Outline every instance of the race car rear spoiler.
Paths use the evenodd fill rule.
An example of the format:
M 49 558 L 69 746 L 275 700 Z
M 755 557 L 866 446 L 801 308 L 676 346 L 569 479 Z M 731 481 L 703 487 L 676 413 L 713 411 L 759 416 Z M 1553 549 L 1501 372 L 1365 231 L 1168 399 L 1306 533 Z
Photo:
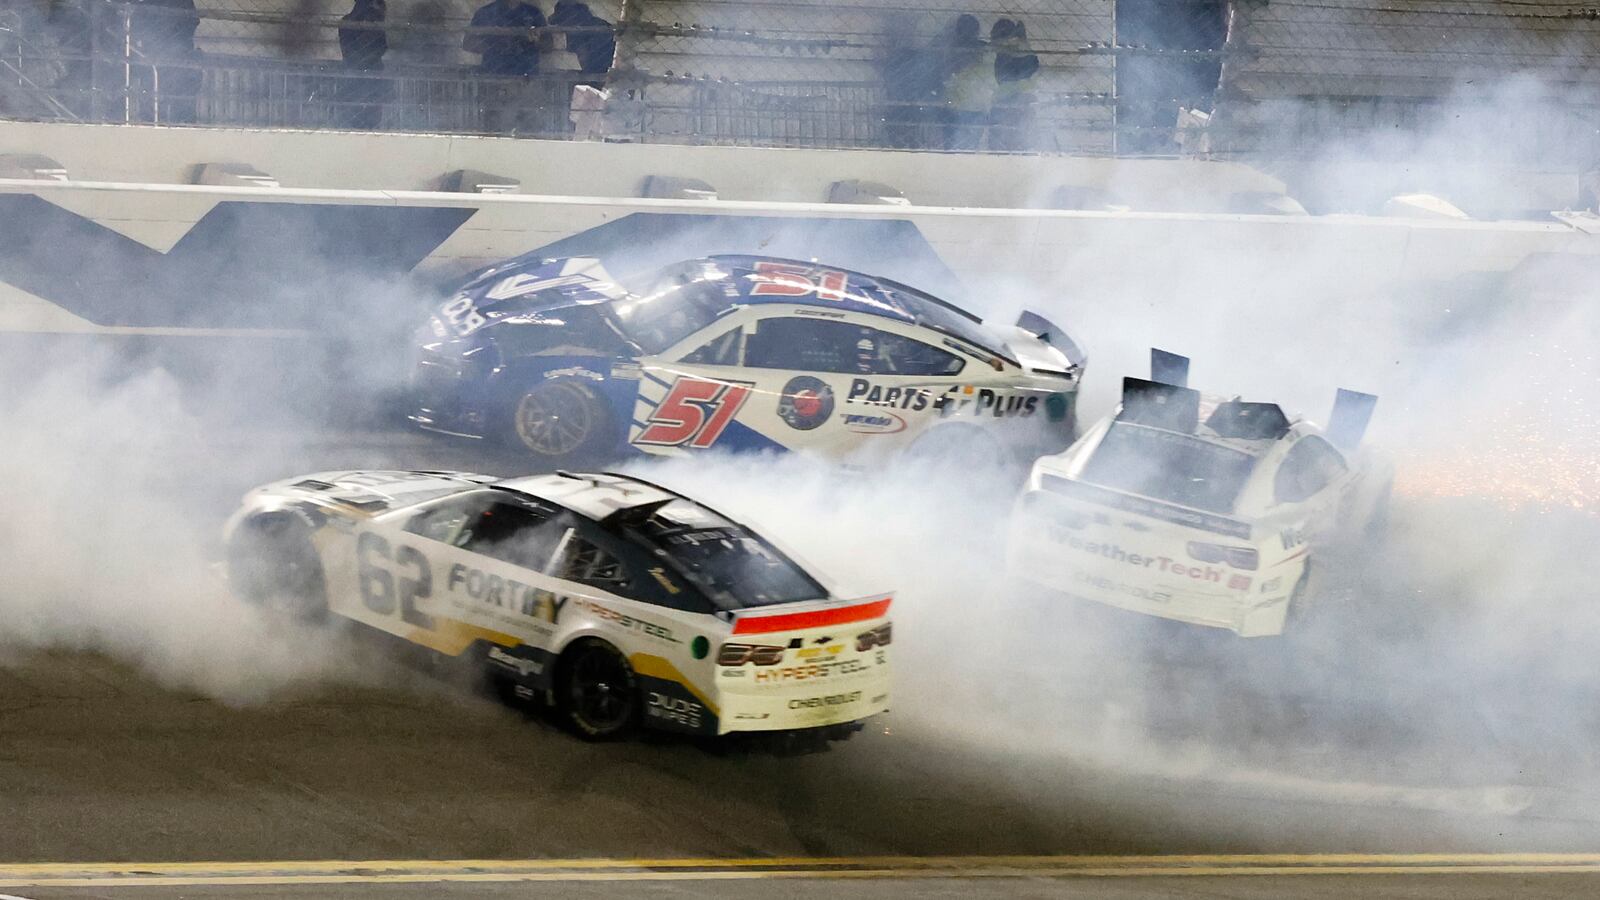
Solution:
M 1190 362 L 1188 357 L 1151 347 L 1150 381 L 1182 388 L 1186 387 Z
M 1122 420 L 1189 433 L 1193 432 L 1200 396 L 1187 388 L 1190 358 L 1151 347 L 1150 380 L 1124 378 Z M 1288 433 L 1290 420 L 1276 404 L 1231 400 L 1218 405 L 1205 424 L 1220 436 L 1247 439 L 1278 439 Z M 1326 433 L 1329 441 L 1342 449 L 1349 450 L 1358 446 L 1368 426 L 1378 398 L 1372 395 L 1339 388 Z
M 756 607 L 736 611 L 732 631 L 734 635 L 800 630 L 848 624 L 881 618 L 887 614 L 892 602 L 892 594 L 879 597 L 799 611 L 786 611 L 782 606 L 776 609 Z
M 1123 377 L 1122 404 L 1116 418 L 1121 421 L 1193 435 L 1199 423 L 1200 394 L 1196 390 L 1130 377 Z
M 1328 440 L 1336 446 L 1346 450 L 1353 449 L 1359 445 L 1370 422 L 1378 397 L 1373 395 L 1341 388 L 1337 390 L 1335 403 L 1331 413 L 1327 433 Z

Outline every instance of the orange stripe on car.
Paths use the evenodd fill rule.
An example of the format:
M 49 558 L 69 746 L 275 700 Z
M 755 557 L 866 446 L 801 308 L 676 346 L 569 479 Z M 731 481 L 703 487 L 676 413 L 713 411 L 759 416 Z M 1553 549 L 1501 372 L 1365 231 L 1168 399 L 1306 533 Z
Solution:
M 806 629 L 857 622 L 883 617 L 891 605 L 892 598 L 887 597 L 869 603 L 811 611 L 750 617 L 742 615 L 736 620 L 732 634 L 753 634 Z

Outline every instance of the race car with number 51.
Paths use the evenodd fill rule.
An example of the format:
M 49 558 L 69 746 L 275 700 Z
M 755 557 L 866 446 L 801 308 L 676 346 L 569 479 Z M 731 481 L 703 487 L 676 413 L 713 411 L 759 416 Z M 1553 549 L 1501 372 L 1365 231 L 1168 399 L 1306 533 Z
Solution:
M 476 275 L 433 315 L 419 333 L 414 381 L 418 405 L 411 418 L 424 428 L 474 437 L 502 437 L 550 464 L 635 452 L 678 456 L 711 450 L 808 451 L 871 465 L 910 448 L 925 452 L 959 451 L 994 460 L 1007 451 L 1026 460 L 1069 444 L 1084 356 L 1069 336 L 1037 314 L 1025 313 L 1016 326 L 997 327 L 919 290 L 882 278 L 810 262 L 748 256 L 711 256 L 620 279 L 592 259 L 516 259 Z
M 728 517 L 671 490 L 629 476 L 560 474 L 502 480 L 463 473 L 420 471 L 326 472 L 267 485 L 250 493 L 225 528 L 229 580 L 237 596 L 315 621 L 334 615 L 448 656 L 479 663 L 503 690 L 519 698 L 546 701 L 579 736 L 601 740 L 623 736 L 639 725 L 704 736 L 759 732 L 815 742 L 846 737 L 889 706 L 890 596 L 842 599 L 839 589 L 769 540 Z

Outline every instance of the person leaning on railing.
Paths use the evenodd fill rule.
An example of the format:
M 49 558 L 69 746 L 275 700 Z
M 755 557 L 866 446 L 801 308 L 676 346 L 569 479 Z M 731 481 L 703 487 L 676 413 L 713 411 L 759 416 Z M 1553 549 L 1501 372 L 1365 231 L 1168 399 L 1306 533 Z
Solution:
M 549 25 L 565 28 L 596 29 L 589 31 L 568 32 L 565 36 L 565 47 L 577 58 L 581 73 L 600 77 L 580 83 L 599 88 L 603 83 L 603 77 L 611 68 L 615 52 L 615 37 L 611 32 L 597 30 L 612 28 L 611 23 L 595 15 L 587 4 L 576 0 L 558 0 L 549 20 Z
M 202 86 L 201 55 L 196 46 L 195 36 L 200 22 L 194 0 L 142 0 L 134 9 L 128 21 L 136 60 L 145 65 L 133 64 L 130 73 L 134 93 L 155 100 L 140 113 L 162 123 L 193 123 L 196 119 L 198 97 Z
M 878 64 L 885 97 L 885 136 L 890 147 L 904 149 L 922 149 L 942 144 L 942 125 L 935 122 L 940 99 L 943 59 L 942 48 L 917 39 L 912 18 L 904 13 L 894 13 L 885 23 L 882 53 Z M 940 132 L 938 137 L 931 136 L 929 132 L 936 127 Z
M 1028 151 L 1033 113 L 1033 95 L 1040 61 L 1029 46 L 1024 22 L 1001 18 L 993 24 L 990 35 L 991 46 L 995 49 L 995 89 L 990 122 L 989 149 L 999 151 Z
M 540 57 L 539 39 L 535 30 L 546 25 L 546 18 L 538 7 L 515 0 L 493 0 L 474 13 L 470 23 L 471 29 L 523 29 L 522 34 L 469 31 L 463 39 L 463 48 L 482 57 L 477 71 L 494 79 L 481 85 L 479 99 L 482 130 L 495 133 L 515 133 L 534 129 L 539 98 L 530 79 L 538 73 Z
M 386 20 L 386 0 L 354 0 L 353 8 L 340 20 L 344 23 L 337 31 L 343 66 L 353 76 L 340 79 L 337 105 L 334 111 L 335 120 L 339 127 L 363 130 L 376 130 L 381 123 L 383 107 L 390 97 L 390 82 L 374 75 L 384 69 L 383 58 L 388 49 L 387 32 L 380 27 L 359 27 L 381 25 Z
M 944 95 L 944 150 L 975 150 L 980 148 L 989 121 L 996 84 L 994 76 L 995 51 L 980 38 L 981 27 L 977 17 L 963 13 L 955 20 L 946 54 Z

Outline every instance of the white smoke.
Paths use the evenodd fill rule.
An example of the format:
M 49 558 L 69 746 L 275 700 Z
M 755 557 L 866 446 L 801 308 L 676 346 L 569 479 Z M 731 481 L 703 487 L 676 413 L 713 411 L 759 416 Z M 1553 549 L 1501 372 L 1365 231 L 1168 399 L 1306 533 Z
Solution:
M 1013 584 L 1004 577 L 1005 516 L 1016 483 L 983 483 L 904 465 L 856 475 L 794 459 L 708 457 L 645 468 L 770 531 L 859 592 L 896 591 L 897 731 L 925 745 L 1073 761 L 1176 778 L 1212 777 L 1271 791 L 1306 780 L 1359 786 L 1356 796 L 1394 796 L 1375 784 L 1453 779 L 1474 785 L 1588 786 L 1596 741 L 1593 715 L 1600 673 L 1590 662 L 1600 619 L 1587 564 L 1599 530 L 1600 291 L 1592 267 L 1556 260 L 1507 278 L 1396 281 L 1392 260 L 1367 257 L 1407 238 L 1396 225 L 1373 225 L 1357 240 L 1317 222 L 1220 224 L 1199 244 L 1194 222 L 1147 220 L 1141 228 L 1112 227 L 1065 253 L 1049 281 L 968 272 L 969 297 L 1006 298 L 978 311 L 1002 322 L 1031 307 L 1067 328 L 1091 353 L 1081 421 L 1106 413 L 1124 374 L 1144 375 L 1152 344 L 1193 357 L 1192 384 L 1325 416 L 1337 386 L 1380 394 L 1371 443 L 1398 466 L 1394 534 L 1385 555 L 1350 563 L 1341 595 L 1374 613 L 1275 653 L 1238 641 L 1194 642 L 1124 624 Z M 257 369 L 218 363 L 220 378 L 202 388 L 186 357 L 148 366 L 90 355 L 30 371 L 7 366 L 6 439 L 0 446 L 0 622 L 0 648 L 66 647 L 108 653 L 162 679 L 244 703 L 359 671 L 336 638 L 297 634 L 232 601 L 213 572 L 216 529 L 243 488 L 316 468 L 438 465 L 436 447 L 317 447 L 329 434 L 294 411 L 353 392 L 347 378 L 318 371 L 285 347 L 283 366 L 306 374 L 263 393 Z M 1362 146 L 1327 149 L 1322 161 L 1348 174 L 1378 151 Z M 1443 254 L 1484 248 L 1468 226 L 1458 234 L 1425 234 Z M 399 350 L 380 348 L 369 368 L 358 354 L 347 373 L 390 369 Z M 1454 131 L 1409 150 L 1434 161 Z M 1485 789 L 1483 806 L 1517 809 L 1519 802 Z M 393 384 L 377 376 L 354 396 L 378 397 Z M 268 441 L 247 426 L 264 417 L 282 430 Z M 1403 169 L 1405 155 L 1386 147 L 1386 164 Z

